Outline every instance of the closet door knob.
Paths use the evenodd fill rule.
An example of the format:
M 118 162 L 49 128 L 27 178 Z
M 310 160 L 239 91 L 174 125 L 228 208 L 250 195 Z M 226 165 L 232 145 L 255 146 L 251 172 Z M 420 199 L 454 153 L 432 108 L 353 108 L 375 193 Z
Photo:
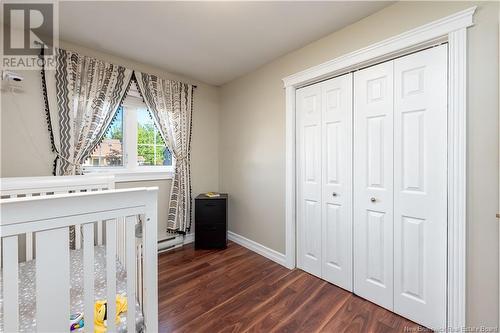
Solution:
M 375 197 L 371 197 L 370 200 L 372 202 L 376 202 L 376 198 Z
M 333 197 L 336 197 L 337 195 L 336 191 L 335 193 L 334 191 L 332 194 Z

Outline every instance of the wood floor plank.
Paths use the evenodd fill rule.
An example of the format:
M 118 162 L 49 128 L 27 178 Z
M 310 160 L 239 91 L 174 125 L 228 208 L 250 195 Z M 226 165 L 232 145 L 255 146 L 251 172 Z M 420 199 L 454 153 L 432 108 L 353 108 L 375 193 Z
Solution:
M 275 283 L 281 280 L 291 273 L 289 270 L 275 263 L 274 271 L 260 281 L 254 284 L 239 294 L 232 297 L 218 306 L 206 312 L 202 315 L 181 328 L 179 332 L 192 332 L 198 329 L 208 332 L 221 332 L 228 329 L 231 331 L 230 327 L 235 326 L 240 326 L 240 319 L 244 318 L 252 309 L 266 302 L 267 298 L 272 297 L 274 293 L 281 289 Z
M 331 317 L 329 321 L 321 330 L 323 332 L 403 332 L 405 327 L 412 329 L 417 329 L 424 330 L 424 328 L 379 306 L 354 295 L 350 295 L 349 298 L 337 312 Z
M 159 255 L 159 265 L 164 267 L 164 275 L 172 278 L 174 273 L 180 273 L 187 270 L 192 270 L 193 266 L 202 264 L 206 264 L 218 259 L 222 256 L 224 257 L 229 256 L 235 252 L 238 253 L 249 253 L 249 250 L 241 247 L 229 246 L 224 252 L 218 251 L 214 251 L 206 252 L 203 249 L 204 253 L 201 255 L 196 255 L 196 252 L 194 250 L 190 251 L 190 255 L 179 256 L 176 260 L 166 260 L 163 258 L 168 258 L 168 255 Z
M 236 266 L 240 266 L 243 259 L 249 259 L 248 253 L 244 251 L 232 251 L 225 255 L 215 256 L 208 261 L 189 265 L 184 269 L 179 270 L 184 274 L 179 274 L 179 272 L 166 272 L 159 280 L 159 293 L 165 293 L 161 296 L 167 297 L 182 294 L 184 290 L 187 291 L 198 286 L 202 285 L 206 282 L 211 281 L 225 271 L 231 270 Z
M 326 283 L 322 280 L 318 279 L 311 275 L 300 271 L 301 277 L 281 295 L 275 301 L 272 308 L 268 310 L 268 311 L 264 317 L 254 321 L 254 322 L 246 332 L 269 332 L 276 326 L 294 316 L 295 312 L 312 297 L 317 294 Z
M 315 332 L 322 328 L 328 321 L 326 319 L 334 315 L 345 302 L 349 298 L 350 294 L 344 290 L 328 283 L 325 283 L 321 288 L 318 293 L 311 297 L 286 320 L 277 325 L 271 332 Z
M 159 303 L 159 332 L 192 332 L 196 333 L 241 332 L 298 332 L 302 333 L 317 332 L 402 332 L 406 329 L 426 329 L 404 318 L 298 269 L 292 271 L 230 241 L 226 250 L 196 250 L 190 245 L 159 255 L 158 263 Z
M 252 285 L 263 279 L 273 271 L 277 269 L 275 264 L 262 257 L 244 261 L 233 271 L 227 272 L 216 279 L 198 288 L 191 294 L 187 294 L 180 298 L 176 298 L 173 302 L 169 300 L 161 300 L 160 317 L 164 312 L 169 312 L 175 316 L 167 323 L 174 331 L 174 328 L 181 327 L 187 323 L 200 315 L 246 289 Z

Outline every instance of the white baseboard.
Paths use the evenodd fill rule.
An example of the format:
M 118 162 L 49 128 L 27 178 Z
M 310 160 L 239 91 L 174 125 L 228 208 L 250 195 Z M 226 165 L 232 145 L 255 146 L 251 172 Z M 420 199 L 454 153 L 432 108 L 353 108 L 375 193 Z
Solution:
M 185 235 L 183 241 L 183 245 L 184 245 L 194 242 L 194 233 L 190 233 Z
M 242 246 L 263 256 L 281 265 L 286 267 L 286 259 L 285 255 L 269 248 L 261 244 L 242 236 L 231 231 L 228 231 L 228 239 Z
M 285 255 L 269 248 L 263 245 L 231 231 L 228 231 L 228 239 L 244 247 L 265 257 L 281 265 L 286 267 L 286 259 Z M 186 234 L 181 242 L 177 241 L 177 243 L 173 246 L 162 250 L 161 252 L 163 252 L 175 249 L 187 244 L 194 242 L 194 233 Z
M 177 235 L 176 237 L 169 240 L 160 240 L 158 244 L 158 252 L 160 253 L 165 252 L 176 249 L 183 246 L 184 245 L 194 242 L 194 233 L 190 233 L 183 236 L 181 235 Z

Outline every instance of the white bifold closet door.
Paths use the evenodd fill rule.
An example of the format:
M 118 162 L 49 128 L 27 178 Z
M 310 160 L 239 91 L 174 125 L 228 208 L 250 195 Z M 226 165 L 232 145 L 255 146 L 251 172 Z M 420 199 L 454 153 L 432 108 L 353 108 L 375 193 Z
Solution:
M 322 254 L 321 233 L 322 229 L 321 212 L 321 153 L 321 85 L 312 85 L 296 91 L 297 117 L 297 133 L 299 162 L 297 166 L 298 181 L 297 234 L 298 256 L 297 260 L 298 267 L 321 278 L 322 264 Z
M 296 93 L 297 103 L 297 132 L 298 156 L 297 173 L 298 177 L 297 218 L 298 267 L 308 272 L 348 290 L 352 290 L 352 87 L 352 73 L 300 89 Z
M 371 67 L 355 73 L 354 86 L 354 254 L 354 289 L 355 293 L 418 323 L 434 329 L 446 327 L 447 196 L 447 45 L 442 45 Z
M 416 322 L 433 329 L 444 328 L 446 323 L 447 231 L 447 45 L 442 45 L 395 60 L 394 65 L 395 89 L 394 120 L 394 274 L 394 311 Z
M 388 309 L 393 309 L 393 104 L 393 61 L 389 61 L 354 73 L 354 257 L 354 292 L 367 299 Z

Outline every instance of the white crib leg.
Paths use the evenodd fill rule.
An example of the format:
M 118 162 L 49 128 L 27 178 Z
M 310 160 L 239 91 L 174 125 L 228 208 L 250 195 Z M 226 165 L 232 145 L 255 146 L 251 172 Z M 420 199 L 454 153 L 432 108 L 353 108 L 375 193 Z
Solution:
M 136 216 L 129 216 L 125 219 L 126 238 L 125 242 L 127 246 L 126 248 L 127 292 L 128 305 L 127 320 L 127 328 L 128 332 L 135 332 L 136 291 L 135 286 L 136 282 L 135 280 L 136 276 L 135 263 L 136 254 L 135 249 L 135 232 Z
M 157 209 L 156 192 L 150 191 L 148 195 L 145 217 L 143 224 L 143 253 L 144 259 L 143 266 L 144 278 L 143 276 L 144 302 L 143 307 L 144 311 L 146 330 L 149 332 L 158 332 L 158 297 L 157 274 L 157 256 L 158 252 L 157 237 Z
M 106 282 L 107 288 L 107 328 L 108 328 L 107 332 L 116 332 L 116 325 L 115 321 L 116 313 L 116 219 L 106 220 L 106 268 L 107 278 Z
M 95 275 L 94 266 L 94 223 L 83 224 L 83 255 L 84 289 L 84 297 L 85 331 L 89 333 L 94 333 L 94 273 Z
M 17 332 L 19 325 L 19 315 L 18 292 L 18 235 L 3 238 L 3 276 L 4 318 L 4 332 Z

